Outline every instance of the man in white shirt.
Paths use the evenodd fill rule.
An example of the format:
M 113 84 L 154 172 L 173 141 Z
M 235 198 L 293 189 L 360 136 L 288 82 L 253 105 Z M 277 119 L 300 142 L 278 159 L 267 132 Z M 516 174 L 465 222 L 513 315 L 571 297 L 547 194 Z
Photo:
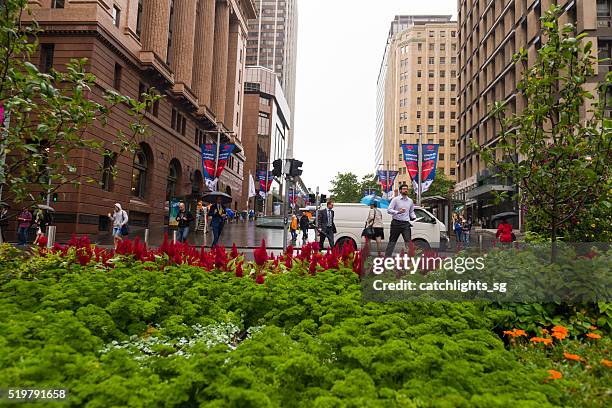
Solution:
M 416 220 L 415 207 L 413 200 L 408 195 L 409 188 L 407 184 L 402 184 L 400 187 L 400 196 L 394 197 L 390 203 L 387 211 L 393 218 L 391 224 L 389 241 L 386 249 L 385 256 L 388 257 L 392 256 L 395 246 L 400 235 L 402 235 L 407 253 L 409 249 L 409 244 L 411 241 L 411 221 Z

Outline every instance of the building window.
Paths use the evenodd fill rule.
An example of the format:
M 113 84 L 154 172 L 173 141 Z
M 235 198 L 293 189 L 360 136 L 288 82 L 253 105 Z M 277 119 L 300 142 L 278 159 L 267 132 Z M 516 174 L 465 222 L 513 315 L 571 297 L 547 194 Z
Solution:
M 450 74 L 451 79 L 452 78 L 456 78 L 456 71 L 454 70 L 452 70 Z
M 445 90 L 445 84 L 440 84 L 440 87 L 439 88 L 441 92 L 444 92 Z
M 456 170 L 455 168 L 451 168 L 450 171 L 450 175 L 454 175 L 456 174 Z
M 445 78 L 446 75 L 445 74 L 446 71 L 445 70 L 441 70 L 439 73 L 439 74 L 441 78 Z
M 440 139 L 439 141 L 439 145 L 440 147 L 444 147 L 445 145 L 445 141 L 444 139 Z
M 429 51 L 434 51 L 435 47 L 435 44 L 431 43 L 429 45 Z
M 270 123 L 269 114 L 268 114 L 264 112 L 259 112 L 258 127 L 258 134 L 261 135 L 268 136 L 270 133 Z
M 417 60 L 417 64 L 420 64 L 418 65 L 422 64 L 422 57 L 418 57 Z
M 421 70 L 417 70 L 417 76 L 418 78 L 422 77 L 422 72 Z
M 40 69 L 42 73 L 49 73 L 53 66 L 54 52 L 54 44 L 50 44 L 41 44 Z
M 417 84 L 417 89 L 416 87 L 417 91 L 421 91 L 422 89 L 422 88 L 421 84 Z
M 136 27 L 136 33 L 139 38 L 141 34 L 141 32 L 142 14 L 143 8 L 142 4 L 142 0 L 138 0 L 137 16 Z
M 120 91 L 121 86 L 122 74 L 122 67 L 121 65 L 116 63 L 115 66 L 114 71 L 113 86 L 115 90 Z
M 445 117 L 445 113 L 444 111 L 440 111 L 439 113 L 439 117 L 440 119 L 444 119 Z
M 456 105 L 456 98 L 451 98 L 450 100 L 450 104 L 452 105 Z
M 428 100 L 428 105 L 431 105 L 429 106 L 433 105 L 433 101 L 434 99 L 433 97 L 429 97 Z
M 52 8 L 64 8 L 65 2 L 65 0 L 52 0 L 51 5 Z
M 445 57 L 440 57 L 440 63 L 441 65 L 445 65 Z
M 113 24 L 117 27 L 121 26 L 120 25 L 120 20 L 121 12 L 119 8 L 115 5 L 114 4 L 112 12 L 112 16 Z
M 445 44 L 440 44 L 440 51 L 445 51 Z
M 435 34 L 434 31 L 429 31 L 429 37 L 432 38 L 433 38 Z
M 416 111 L 416 118 L 419 119 L 421 118 L 421 111 Z
M 450 141 L 450 145 L 451 147 L 455 147 L 456 145 L 456 140 L 452 139 Z
M 173 30 L 174 8 L 174 1 L 170 0 L 170 11 L 169 18 L 168 31 L 167 52 L 166 63 L 169 64 L 171 63 L 171 56 L 172 44 Z
M 418 43 L 417 46 L 418 51 L 422 51 L 422 43 Z
M 451 112 L 451 119 L 455 119 L 456 117 L 456 112 L 452 111 L 454 112 Z
M 440 98 L 439 100 L 439 104 L 441 105 L 445 105 L 445 98 Z
M 445 131 L 445 127 L 444 125 L 440 125 L 439 128 L 439 133 L 444 133 Z
M 420 105 L 421 103 L 421 97 L 417 97 L 416 101 L 417 105 Z
M 166 197 L 166 201 L 170 201 L 170 199 L 176 197 L 176 189 L 179 172 L 178 165 L 177 161 L 173 159 L 170 163 L 168 171 L 167 180 Z
M 451 37 L 456 37 L 456 31 L 451 31 Z
M 451 64 L 456 64 L 457 60 L 456 57 L 451 57 Z
M 429 57 L 428 60 L 428 64 L 432 65 L 433 63 L 434 65 L 435 61 L 434 57 Z
M 431 92 L 434 91 L 434 84 L 429 84 L 428 86 L 428 90 Z
M 421 132 L 421 125 L 417 125 L 416 128 L 416 132 L 419 133 Z
M 428 73 L 428 77 L 430 78 L 434 78 L 434 72 L 433 70 L 429 70 Z
M 434 143 L 434 139 L 428 139 L 427 143 L 429 144 L 433 144 Z
M 173 108 L 172 110 L 171 123 L 171 127 L 179 133 L 184 136 L 186 132 L 186 117 L 180 113 L 177 109 Z
M 451 84 L 450 88 L 451 92 L 457 91 L 456 90 L 456 84 Z
M 440 31 L 440 37 L 444 38 L 446 36 L 446 32 L 444 31 Z
M 450 131 L 451 129 L 451 133 L 456 133 L 456 126 L 452 125 L 451 124 Z
M 200 146 L 204 144 L 205 144 L 205 132 L 198 128 L 196 128 L 195 133 L 194 143 L 196 146 Z
M 445 160 L 445 156 L 444 153 L 439 153 L 439 160 L 441 161 Z
M 131 191 L 133 196 L 144 199 L 146 191 L 146 183 L 148 172 L 148 161 L 144 151 L 138 150 L 134 157 L 133 169 L 132 184 Z
M 428 119 L 433 119 L 434 117 L 434 112 L 432 111 L 428 111 Z
M 427 131 L 429 132 L 427 133 L 433 133 L 434 131 L 434 126 L 432 125 L 428 125 Z M 433 143 L 433 139 L 432 141 L 430 138 L 431 142 L 427 142 L 429 143 Z
M 456 161 L 456 154 L 452 153 L 450 156 L 451 161 Z
M 106 191 L 112 191 L 113 187 L 113 171 L 116 161 L 116 154 L 106 151 L 103 160 L 102 174 L 101 183 L 101 188 Z

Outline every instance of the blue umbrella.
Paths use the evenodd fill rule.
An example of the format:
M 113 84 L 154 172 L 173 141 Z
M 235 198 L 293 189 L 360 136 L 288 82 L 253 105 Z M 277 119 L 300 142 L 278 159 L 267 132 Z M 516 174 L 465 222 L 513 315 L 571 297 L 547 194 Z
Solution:
M 234 213 L 231 209 L 227 208 L 229 209 L 226 209 L 226 212 L 229 217 L 232 218 L 234 217 Z
M 370 206 L 371 205 L 375 203 L 378 208 L 386 209 L 389 205 L 389 201 L 379 196 L 375 195 L 368 195 L 361 199 L 360 203 Z

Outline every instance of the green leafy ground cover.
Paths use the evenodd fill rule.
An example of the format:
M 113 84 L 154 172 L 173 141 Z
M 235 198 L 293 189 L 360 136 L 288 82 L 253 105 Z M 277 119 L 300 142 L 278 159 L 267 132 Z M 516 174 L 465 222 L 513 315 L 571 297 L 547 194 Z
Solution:
M 501 329 L 518 322 L 517 311 L 507 306 L 504 310 L 485 302 L 423 302 L 363 303 L 359 278 L 349 267 L 310 275 L 298 271 L 266 276 L 264 285 L 231 273 L 209 272 L 195 266 L 170 266 L 160 270 L 159 263 L 119 262 L 111 269 L 93 263 L 86 266 L 67 264 L 55 255 L 18 260 L 14 254 L 4 252 L 0 254 L 0 387 L 68 388 L 70 394 L 65 406 L 108 407 L 488 407 L 606 406 L 610 401 L 610 369 L 598 362 L 609 354 L 610 341 L 607 335 L 591 344 L 576 334 L 550 346 L 501 336 Z M 565 361 L 562 351 L 581 352 L 586 362 Z M 564 373 L 562 379 L 549 380 L 551 368 Z M 30 406 L 60 405 L 40 402 Z

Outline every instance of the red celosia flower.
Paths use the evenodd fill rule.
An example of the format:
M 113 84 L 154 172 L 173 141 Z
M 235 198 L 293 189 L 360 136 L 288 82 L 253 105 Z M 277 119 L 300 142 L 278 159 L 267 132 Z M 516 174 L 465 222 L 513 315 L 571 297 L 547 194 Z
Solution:
M 235 243 L 233 243 L 230 255 L 231 258 L 234 259 L 238 257 L 239 256 L 239 252 L 238 251 Z
M 292 245 L 289 245 L 286 250 L 285 252 L 286 256 L 290 257 L 294 257 L 293 256 L 294 249 Z
M 285 259 L 285 266 L 289 269 L 291 269 L 293 265 L 293 258 L 289 256 L 288 255 Z
M 235 275 L 237 277 L 243 277 L 243 269 L 242 262 L 241 262 L 236 266 Z
M 253 251 L 254 258 L 257 265 L 259 266 L 263 266 L 269 258 L 268 257 L 267 251 L 266 249 L 265 240 L 262 239 L 261 246 Z
M 256 278 L 256 283 L 259 284 L 263 284 L 265 279 L 264 275 L 262 274 L 258 274 Z
M 312 276 L 313 275 L 316 273 L 317 267 L 317 262 L 313 260 L 314 261 L 311 261 L 309 268 L 309 272 Z

